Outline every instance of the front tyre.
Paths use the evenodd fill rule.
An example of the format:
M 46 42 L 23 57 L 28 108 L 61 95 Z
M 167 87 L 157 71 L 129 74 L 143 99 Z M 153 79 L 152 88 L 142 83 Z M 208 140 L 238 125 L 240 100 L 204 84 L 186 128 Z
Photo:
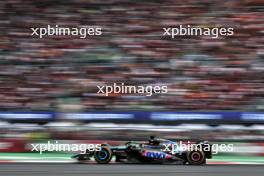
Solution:
M 108 147 L 102 147 L 100 151 L 97 151 L 94 153 L 94 157 L 97 163 L 100 164 L 106 164 L 110 162 L 112 158 L 113 153 L 112 152 Z
M 196 151 L 191 151 L 187 153 L 187 160 L 190 165 L 201 165 L 206 163 L 205 155 L 203 151 L 198 150 Z

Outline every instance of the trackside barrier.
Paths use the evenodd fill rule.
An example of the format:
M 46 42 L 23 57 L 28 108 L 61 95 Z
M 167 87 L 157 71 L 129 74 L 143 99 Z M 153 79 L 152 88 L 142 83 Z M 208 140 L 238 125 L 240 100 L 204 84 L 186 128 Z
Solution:
M 13 122 L 28 122 L 45 123 L 58 120 L 77 121 L 92 122 L 90 121 L 103 122 L 120 122 L 125 123 L 129 122 L 138 123 L 167 123 L 171 124 L 184 123 L 193 123 L 218 124 L 264 124 L 264 113 L 256 112 L 129 112 L 126 111 L 122 112 L 97 112 L 75 113 L 67 113 L 45 112 L 36 112 L 32 113 L 22 112 L 0 112 L 0 120 L 4 121 Z

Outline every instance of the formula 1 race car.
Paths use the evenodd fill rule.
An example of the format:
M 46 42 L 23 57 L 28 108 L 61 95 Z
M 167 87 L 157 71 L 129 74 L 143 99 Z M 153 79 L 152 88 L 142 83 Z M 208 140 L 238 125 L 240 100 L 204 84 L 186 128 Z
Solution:
M 160 163 L 158 164 L 167 163 L 187 164 L 194 165 L 201 165 L 206 163 L 206 159 L 212 158 L 211 146 L 208 142 L 204 141 L 195 143 L 195 147 L 193 148 L 188 147 L 182 148 L 179 143 L 164 139 L 158 139 L 152 136 L 148 142 L 135 142 L 131 141 L 126 143 L 125 145 L 115 146 L 111 146 L 107 144 L 101 144 L 101 150 L 91 152 L 87 151 L 86 153 L 74 155 L 72 158 L 76 158 L 77 160 L 81 162 L 89 160 L 93 157 L 97 163 L 102 164 L 106 164 L 110 162 L 114 156 L 116 162 L 137 163 Z

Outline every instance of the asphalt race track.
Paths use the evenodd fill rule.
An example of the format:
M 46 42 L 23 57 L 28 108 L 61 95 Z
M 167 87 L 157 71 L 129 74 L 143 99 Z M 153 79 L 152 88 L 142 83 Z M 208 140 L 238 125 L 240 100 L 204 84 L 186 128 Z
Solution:
M 71 176 L 104 176 L 108 175 L 113 176 L 122 176 L 120 175 L 129 176 L 135 175 L 142 176 L 264 176 L 264 170 L 263 165 L 217 165 L 195 166 L 169 165 L 153 165 L 123 164 L 111 164 L 107 165 L 89 164 L 55 164 L 28 163 L 24 163 L 16 164 L 10 163 L 8 164 L 0 164 L 0 175 L 3 176 Z

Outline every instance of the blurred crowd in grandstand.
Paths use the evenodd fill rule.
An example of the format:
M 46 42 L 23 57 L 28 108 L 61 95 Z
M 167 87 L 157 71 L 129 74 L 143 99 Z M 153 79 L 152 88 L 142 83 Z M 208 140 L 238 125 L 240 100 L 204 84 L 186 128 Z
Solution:
M 0 2 L 0 110 L 51 110 L 68 111 L 111 110 L 253 110 L 264 110 L 264 39 L 263 35 L 264 31 L 263 0 L 231 0 L 227 1 L 213 0 L 151 0 L 147 1 L 127 0 L 67 0 L 48 1 L 36 0 L 6 0 Z M 87 39 L 81 39 L 71 36 L 51 36 L 41 39 L 31 36 L 31 27 L 44 27 L 57 24 L 63 26 L 95 25 L 103 27 L 103 35 L 99 37 L 91 37 Z M 157 84 L 168 85 L 168 93 L 156 95 L 149 97 L 133 95 L 113 94 L 108 97 L 96 94 L 98 85 L 102 85 L 115 82 L 123 82 L 129 85 L 153 85 Z M 162 37 L 163 27 L 173 27 L 180 25 L 186 25 L 210 27 L 234 27 L 234 36 L 226 36 L 213 39 L 207 36 L 177 37 L 173 40 Z

